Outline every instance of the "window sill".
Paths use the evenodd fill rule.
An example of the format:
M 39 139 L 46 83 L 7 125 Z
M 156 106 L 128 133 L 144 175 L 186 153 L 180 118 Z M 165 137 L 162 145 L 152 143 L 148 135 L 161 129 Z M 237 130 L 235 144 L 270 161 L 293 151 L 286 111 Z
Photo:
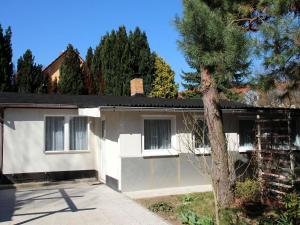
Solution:
M 211 154 L 211 148 L 209 147 L 205 147 L 203 148 L 196 148 L 195 150 L 195 154 L 198 155 L 206 155 Z
M 174 156 L 179 155 L 177 151 L 172 149 L 168 150 L 145 150 L 142 152 L 142 156 L 144 157 L 157 156 Z
M 44 151 L 45 154 L 50 154 L 48 155 L 55 154 L 77 154 L 86 153 L 90 153 L 90 150 L 71 150 L 63 151 L 65 150 L 60 150 L 58 151 Z
M 239 152 L 243 153 L 251 151 L 254 151 L 254 148 L 251 146 L 240 146 L 238 150 L 239 150 Z

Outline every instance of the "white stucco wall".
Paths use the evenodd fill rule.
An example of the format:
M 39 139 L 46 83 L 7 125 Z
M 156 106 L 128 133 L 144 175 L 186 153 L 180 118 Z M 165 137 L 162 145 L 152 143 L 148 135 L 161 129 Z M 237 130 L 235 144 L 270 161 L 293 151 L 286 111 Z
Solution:
M 44 115 L 78 115 L 78 111 L 70 109 L 19 109 L 7 108 L 4 113 L 4 121 L 3 166 L 3 174 L 27 173 L 40 172 L 61 171 L 84 170 L 92 170 L 97 169 L 95 161 L 95 152 L 98 148 L 95 141 L 96 133 L 89 131 L 89 151 L 84 153 L 75 151 L 62 153 L 45 153 L 44 135 Z M 90 118 L 90 126 L 93 126 L 92 120 Z
M 120 152 L 120 157 L 142 157 L 142 150 L 143 116 L 148 115 L 161 115 L 165 116 L 168 115 L 176 117 L 176 142 L 175 146 L 171 146 L 175 149 L 180 153 L 188 153 L 188 145 L 192 144 L 191 139 L 191 135 L 186 127 L 184 120 L 188 115 L 183 113 L 165 112 L 115 112 L 115 117 L 114 118 L 119 120 L 120 132 L 119 142 Z M 238 132 L 238 115 L 224 114 L 224 127 L 228 143 L 229 150 L 234 151 L 238 151 L 238 145 L 239 141 Z
M 102 157 L 101 161 L 103 165 L 102 175 L 103 179 L 107 175 L 116 179 L 119 181 L 119 188 L 121 184 L 121 169 L 120 146 L 120 132 L 123 122 L 121 119 L 121 112 L 101 112 L 101 119 L 105 121 L 105 136 L 101 142 L 101 157 Z

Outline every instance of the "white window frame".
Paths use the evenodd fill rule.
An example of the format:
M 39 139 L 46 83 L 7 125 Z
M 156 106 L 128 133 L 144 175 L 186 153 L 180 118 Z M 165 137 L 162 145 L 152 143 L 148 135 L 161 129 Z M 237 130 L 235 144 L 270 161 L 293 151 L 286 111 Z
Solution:
M 244 117 L 239 117 L 238 120 L 238 147 L 239 145 L 238 151 L 240 152 L 244 152 L 253 151 L 255 150 L 255 146 L 251 145 L 241 146 L 240 143 L 240 121 L 247 120 L 252 120 L 254 123 L 255 125 L 255 118 L 250 116 L 242 116 Z
M 195 154 L 205 154 L 205 155 L 207 154 L 211 154 L 211 148 L 210 146 L 202 147 L 196 147 L 195 135 L 194 134 L 192 130 L 191 133 L 193 146 L 195 150 Z M 194 116 L 194 118 L 195 121 L 200 120 L 204 121 L 206 123 L 205 119 L 203 115 L 198 115 Z
M 141 127 L 142 131 L 142 156 L 163 156 L 174 155 L 178 155 L 176 140 L 176 116 L 174 115 L 142 115 L 142 123 Z M 171 148 L 169 149 L 157 149 L 147 150 L 143 147 L 145 147 L 144 142 L 145 138 L 144 137 L 144 121 L 146 120 L 171 120 Z
M 90 126 L 90 122 L 89 117 L 80 115 L 68 115 L 54 114 L 56 115 L 51 114 L 48 114 L 44 115 L 44 144 L 43 142 L 44 148 L 44 153 L 47 154 L 65 154 L 82 153 L 86 153 L 90 152 L 89 146 Z M 48 117 L 64 117 L 64 149 L 60 150 L 46 150 L 46 118 Z M 75 117 L 86 117 L 87 119 L 87 149 L 82 150 L 78 150 L 70 149 L 70 142 L 69 144 L 70 132 L 69 127 L 70 119 Z

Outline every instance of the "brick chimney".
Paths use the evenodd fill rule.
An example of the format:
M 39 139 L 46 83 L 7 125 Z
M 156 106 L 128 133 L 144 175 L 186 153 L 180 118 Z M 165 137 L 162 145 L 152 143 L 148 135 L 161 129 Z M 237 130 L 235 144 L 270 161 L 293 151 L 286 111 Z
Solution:
M 142 78 L 135 78 L 130 81 L 131 92 L 131 96 L 142 96 L 144 95 L 143 80 Z

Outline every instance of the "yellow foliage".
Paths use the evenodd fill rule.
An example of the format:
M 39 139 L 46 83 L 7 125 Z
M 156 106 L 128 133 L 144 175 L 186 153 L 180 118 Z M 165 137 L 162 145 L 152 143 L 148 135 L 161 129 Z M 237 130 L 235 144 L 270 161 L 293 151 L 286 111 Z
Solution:
M 168 64 L 160 57 L 156 55 L 155 58 L 155 68 L 154 81 L 152 85 L 152 89 L 149 95 L 151 97 L 172 98 L 176 98 L 178 94 L 178 84 L 176 84 L 174 80 L 175 76 L 174 72 Z

